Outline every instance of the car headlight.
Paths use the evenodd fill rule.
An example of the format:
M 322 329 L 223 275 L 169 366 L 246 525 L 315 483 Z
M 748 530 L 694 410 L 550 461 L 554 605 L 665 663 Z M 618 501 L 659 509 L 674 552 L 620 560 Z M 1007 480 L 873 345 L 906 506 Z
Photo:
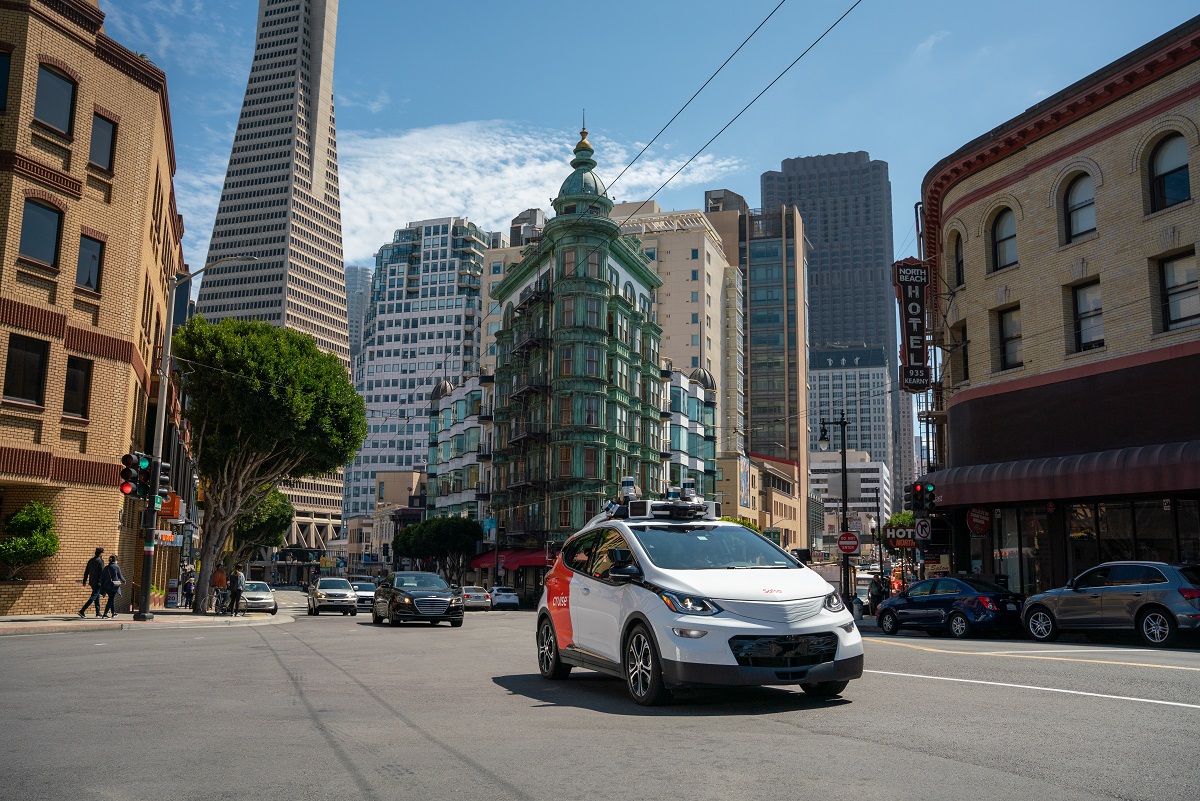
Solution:
M 711 600 L 696 596 L 691 596 L 668 592 L 661 592 L 660 597 L 668 608 L 675 613 L 708 616 L 715 615 L 722 610 Z
M 454 597 L 449 601 L 450 605 L 462 604 L 462 599 L 458 597 Z
M 322 592 L 319 592 L 315 594 L 317 598 L 322 598 L 322 599 L 327 597 L 326 593 Z
M 824 608 L 831 612 L 840 612 L 846 609 L 845 604 L 837 592 L 833 592 L 826 596 L 824 603 Z

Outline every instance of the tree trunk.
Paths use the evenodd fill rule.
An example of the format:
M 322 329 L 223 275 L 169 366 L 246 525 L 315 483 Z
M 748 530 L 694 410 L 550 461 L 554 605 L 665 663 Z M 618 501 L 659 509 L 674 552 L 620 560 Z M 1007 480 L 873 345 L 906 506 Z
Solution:
M 202 605 L 209 588 L 213 569 L 233 522 L 231 518 L 221 515 L 216 508 L 206 510 L 201 547 L 201 567 L 197 579 L 193 605 L 193 612 L 203 612 Z

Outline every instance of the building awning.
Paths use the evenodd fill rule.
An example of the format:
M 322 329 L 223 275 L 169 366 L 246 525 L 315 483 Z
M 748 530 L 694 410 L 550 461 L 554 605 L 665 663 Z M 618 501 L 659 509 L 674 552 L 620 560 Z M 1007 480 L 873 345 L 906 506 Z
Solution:
M 507 570 L 512 570 L 529 566 L 544 567 L 548 566 L 546 552 L 540 549 L 533 550 L 514 549 L 500 551 L 499 562 L 501 567 Z M 495 551 L 489 551 L 472 557 L 470 567 L 475 569 L 493 567 L 496 563 Z
M 935 483 L 938 507 L 943 507 L 1140 494 L 1164 494 L 1174 492 L 1200 490 L 1200 439 L 1182 442 L 1130 447 L 1059 457 L 1053 457 L 958 467 L 927 474 L 922 480 Z

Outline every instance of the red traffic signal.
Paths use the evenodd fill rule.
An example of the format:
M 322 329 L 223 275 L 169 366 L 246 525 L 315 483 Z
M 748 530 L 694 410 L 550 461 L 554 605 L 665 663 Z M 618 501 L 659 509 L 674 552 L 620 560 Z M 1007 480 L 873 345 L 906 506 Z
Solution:
M 124 495 L 128 495 L 133 494 L 135 490 L 135 485 L 128 481 L 124 481 L 120 486 L 120 490 Z
M 122 455 L 121 462 L 123 468 L 120 472 L 121 483 L 119 488 L 123 495 L 144 498 L 149 495 L 150 469 L 152 461 L 148 455 L 138 452 L 133 452 Z

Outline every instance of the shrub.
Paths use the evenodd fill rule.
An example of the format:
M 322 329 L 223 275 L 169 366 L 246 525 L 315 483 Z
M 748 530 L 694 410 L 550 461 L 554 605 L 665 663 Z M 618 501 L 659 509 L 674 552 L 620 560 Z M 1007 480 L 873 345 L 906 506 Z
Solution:
M 13 579 L 19 571 L 41 560 L 57 553 L 59 549 L 59 540 L 54 528 L 54 519 L 52 510 L 44 504 L 35 501 L 27 504 L 19 510 L 5 518 L 3 528 L 7 537 L 0 541 L 0 560 L 7 568 L 7 579 Z

